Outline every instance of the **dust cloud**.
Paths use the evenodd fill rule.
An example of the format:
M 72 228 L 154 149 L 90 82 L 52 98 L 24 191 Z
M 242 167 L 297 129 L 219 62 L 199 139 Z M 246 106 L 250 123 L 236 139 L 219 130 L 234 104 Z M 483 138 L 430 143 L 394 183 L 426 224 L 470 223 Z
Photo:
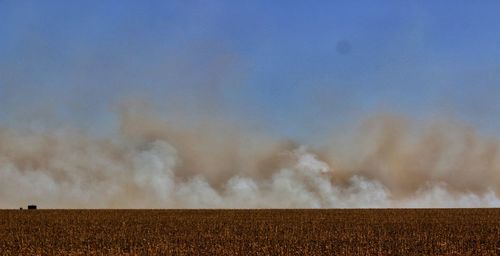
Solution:
M 294 141 L 277 139 L 272 136 L 242 128 L 236 128 L 220 119 L 216 121 L 204 120 L 202 125 L 195 126 L 183 125 L 175 120 L 165 120 L 146 110 L 123 107 L 119 112 L 119 128 L 108 136 L 97 136 L 80 130 L 65 128 L 42 131 L 23 130 L 4 127 L 0 129 L 0 208 L 12 208 L 35 202 L 43 208 L 366 208 L 401 207 L 500 207 L 500 157 L 498 140 L 480 134 L 471 127 L 452 120 L 437 120 L 419 124 L 400 116 L 381 114 L 369 118 L 352 127 L 349 134 L 332 133 L 323 146 L 301 145 Z

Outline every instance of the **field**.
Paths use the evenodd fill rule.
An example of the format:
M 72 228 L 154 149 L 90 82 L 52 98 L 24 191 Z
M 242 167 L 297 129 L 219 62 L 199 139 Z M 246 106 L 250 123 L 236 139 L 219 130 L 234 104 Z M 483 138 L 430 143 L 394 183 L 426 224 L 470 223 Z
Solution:
M 500 255 L 500 209 L 433 209 L 409 210 L 35 210 L 31 211 L 9 210 L 0 210 L 0 255 L 108 255 L 112 254 L 129 255 L 165 254 L 170 255 L 312 255 L 316 254 L 337 255 L 419 255 L 423 254 L 444 255 Z

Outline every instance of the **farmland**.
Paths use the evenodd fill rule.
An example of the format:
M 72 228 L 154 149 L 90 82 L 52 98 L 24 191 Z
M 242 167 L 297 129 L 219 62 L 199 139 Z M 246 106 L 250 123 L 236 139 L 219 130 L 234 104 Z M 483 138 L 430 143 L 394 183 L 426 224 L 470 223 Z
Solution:
M 417 254 L 458 255 L 500 255 L 500 209 L 388 209 L 384 210 L 35 210 L 31 211 L 9 210 L 0 210 L 0 255 L 51 255 L 55 254 L 72 255 L 144 255 L 151 254 L 184 255 L 311 255 L 315 254 L 342 255 L 413 255 Z

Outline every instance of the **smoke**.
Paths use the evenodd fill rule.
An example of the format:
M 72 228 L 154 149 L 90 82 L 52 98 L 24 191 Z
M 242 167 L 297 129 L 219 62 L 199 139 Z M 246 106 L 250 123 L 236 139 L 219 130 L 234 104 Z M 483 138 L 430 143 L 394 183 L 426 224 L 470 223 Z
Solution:
M 4 127 L 0 129 L 0 207 L 14 207 L 34 202 L 45 208 L 290 208 L 413 207 L 489 207 L 500 206 L 500 170 L 499 143 L 496 138 L 482 136 L 466 125 L 451 121 L 438 120 L 420 126 L 399 116 L 379 115 L 365 120 L 348 134 L 334 134 L 325 147 L 309 147 L 289 141 L 283 141 L 264 134 L 235 128 L 221 120 L 214 122 L 207 121 L 199 126 L 188 126 L 164 120 L 145 110 L 126 108 L 120 112 L 120 127 L 113 135 L 101 137 L 72 129 L 57 129 L 46 131 L 23 130 Z

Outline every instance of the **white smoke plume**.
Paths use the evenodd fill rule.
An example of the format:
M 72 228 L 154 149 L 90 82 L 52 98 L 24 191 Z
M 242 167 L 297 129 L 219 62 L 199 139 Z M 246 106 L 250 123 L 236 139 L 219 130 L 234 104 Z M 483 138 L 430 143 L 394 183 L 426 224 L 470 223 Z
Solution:
M 120 131 L 106 139 L 79 131 L 64 129 L 42 132 L 16 130 L 4 127 L 0 129 L 0 208 L 18 207 L 30 203 L 36 203 L 44 208 L 369 208 L 394 207 L 500 207 L 500 161 L 499 144 L 496 139 L 478 135 L 474 130 L 463 125 L 446 121 L 435 122 L 425 127 L 414 127 L 402 118 L 386 115 L 374 117 L 364 122 L 361 128 L 349 135 L 345 135 L 322 148 L 301 146 L 289 141 L 281 141 L 265 135 L 229 128 L 223 123 L 208 122 L 199 128 L 191 129 L 167 122 L 143 112 L 122 111 Z

